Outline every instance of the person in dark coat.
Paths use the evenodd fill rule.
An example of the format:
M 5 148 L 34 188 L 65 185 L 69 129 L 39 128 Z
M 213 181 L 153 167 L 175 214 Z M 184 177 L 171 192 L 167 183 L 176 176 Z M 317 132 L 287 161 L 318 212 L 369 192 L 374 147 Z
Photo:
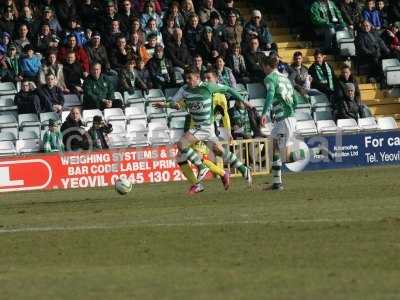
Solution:
M 248 49 L 244 54 L 245 63 L 250 77 L 251 81 L 256 82 L 261 82 L 265 79 L 265 74 L 261 68 L 261 64 L 260 63 L 264 55 L 263 53 L 259 51 L 259 42 L 258 38 L 252 38 L 249 43 L 249 45 Z
M 63 71 L 65 84 L 67 88 L 67 92 L 75 94 L 81 94 L 83 91 L 82 86 L 82 82 L 81 82 L 84 77 L 83 75 L 83 71 L 82 67 L 80 63 L 76 61 L 76 57 L 75 52 L 68 52 L 66 60 L 63 66 Z
M 381 67 L 381 60 L 386 57 L 390 55 L 390 51 L 383 41 L 378 35 L 377 33 L 371 30 L 372 28 L 371 24 L 367 21 L 362 21 L 362 30 L 360 30 L 355 40 L 356 50 L 358 59 L 370 65 L 370 70 L 369 74 L 370 82 L 376 81 L 376 78 L 381 79 L 383 78 Z
M 108 137 L 107 135 L 112 132 L 112 125 L 104 122 L 101 116 L 94 116 L 93 121 L 93 126 L 89 129 L 88 133 L 90 138 L 89 145 L 90 148 L 95 149 L 107 149 L 109 148 L 108 141 Z
M 400 19 L 400 0 L 389 0 L 389 8 L 390 8 L 388 13 L 389 15 L 389 21 L 392 23 L 398 22 Z
M 335 115 L 336 119 L 353 119 L 357 120 L 358 118 L 358 114 L 360 110 L 360 103 L 357 102 L 355 95 L 355 87 L 353 83 L 345 83 L 343 87 L 344 89 L 344 94 L 340 97 L 336 98 L 336 104 Z
M 192 58 L 188 49 L 185 43 L 182 39 L 182 30 L 178 28 L 176 28 L 173 32 L 174 41 L 166 45 L 166 55 L 171 61 L 174 67 L 178 67 L 182 69 L 184 69 L 190 65 Z
M 42 112 L 41 109 L 40 99 L 36 93 L 32 90 L 30 82 L 27 80 L 23 80 L 21 84 L 21 90 L 15 95 L 14 102 L 17 105 L 18 109 L 18 114 L 26 114 L 31 113 L 39 115 Z
M 311 87 L 327 95 L 329 99 L 334 93 L 335 89 L 336 79 L 333 67 L 326 62 L 324 53 L 317 49 L 314 53 L 315 62 L 310 66 L 309 71 L 310 76 L 311 74 L 312 80 Z
M 164 56 L 164 49 L 161 45 L 157 45 L 155 51 L 154 55 L 147 64 L 147 67 L 151 76 L 153 85 L 156 88 L 166 88 L 172 86 L 176 83 L 175 81 L 175 77 L 171 61 Z
M 81 114 L 79 108 L 74 107 L 70 112 L 67 118 L 61 127 L 61 131 L 63 138 L 63 143 L 65 147 L 66 151 L 78 151 L 83 149 L 87 149 L 87 137 L 84 128 L 84 124 L 81 119 Z
M 63 107 L 65 101 L 64 96 L 62 89 L 56 86 L 56 80 L 54 74 L 48 73 L 45 77 L 46 81 L 46 85 L 44 85 L 38 90 L 38 94 L 41 102 L 42 112 L 49 112 L 53 111 L 61 114 Z

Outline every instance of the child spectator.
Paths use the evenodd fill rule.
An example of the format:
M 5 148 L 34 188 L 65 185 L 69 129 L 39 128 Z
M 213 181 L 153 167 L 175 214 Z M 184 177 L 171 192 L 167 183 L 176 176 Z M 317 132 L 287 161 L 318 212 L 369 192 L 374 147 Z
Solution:
M 369 22 L 375 30 L 380 30 L 382 26 L 379 15 L 379 11 L 375 9 L 375 1 L 373 0 L 368 0 L 366 4 L 367 6 L 367 8 L 363 10 L 362 15 L 364 20 Z
M 242 54 L 241 53 L 241 49 L 240 44 L 235 44 L 233 47 L 231 54 L 227 57 L 227 65 L 232 71 L 234 76 L 237 80 L 237 82 L 245 84 L 250 82 L 250 79 L 248 75 L 244 58 Z
M 21 75 L 25 78 L 35 81 L 41 67 L 41 62 L 39 58 L 34 54 L 34 50 L 32 46 L 28 43 L 24 48 L 24 54 L 20 59 L 20 63 Z
M 63 152 L 64 150 L 63 137 L 55 120 L 51 119 L 49 121 L 49 126 L 48 130 L 44 133 L 43 140 L 44 153 Z
M 107 135 L 112 132 L 112 125 L 110 124 L 106 124 L 103 120 L 101 116 L 94 116 L 93 121 L 93 126 L 89 129 L 88 133 L 90 138 L 89 145 L 92 149 L 107 149 L 109 148 L 108 143 L 108 137 Z

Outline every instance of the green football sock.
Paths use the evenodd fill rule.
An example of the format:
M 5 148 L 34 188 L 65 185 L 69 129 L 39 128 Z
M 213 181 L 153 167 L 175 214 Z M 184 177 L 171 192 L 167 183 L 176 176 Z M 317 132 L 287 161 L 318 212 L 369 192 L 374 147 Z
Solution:
M 282 176 L 281 172 L 282 166 L 282 162 L 279 154 L 275 154 L 273 155 L 272 170 L 273 184 L 282 184 Z
M 186 158 L 188 160 L 193 164 L 202 169 L 207 167 L 205 166 L 197 153 L 197 152 L 190 148 L 186 148 L 181 151 L 182 153 Z
M 225 149 L 223 156 L 224 161 L 228 163 L 235 168 L 244 176 L 247 170 L 247 167 L 239 160 L 235 154 L 231 152 L 227 149 Z

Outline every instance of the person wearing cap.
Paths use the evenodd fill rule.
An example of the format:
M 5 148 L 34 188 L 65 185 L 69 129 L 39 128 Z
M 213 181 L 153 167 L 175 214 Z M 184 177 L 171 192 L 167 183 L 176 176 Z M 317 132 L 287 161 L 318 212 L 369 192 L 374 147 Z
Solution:
M 212 0 L 203 0 L 203 3 L 199 10 L 199 17 L 201 24 L 205 25 L 208 21 L 209 22 L 212 12 L 213 13 L 217 14 L 220 20 L 220 24 L 224 23 L 220 14 L 214 7 L 214 1 Z
M 271 35 L 266 24 L 262 19 L 262 13 L 258 10 L 253 10 L 251 19 L 245 26 L 245 38 L 248 42 L 252 37 L 256 37 L 259 39 L 260 45 L 259 45 L 261 50 L 276 50 L 277 48 L 276 44 L 274 43 Z
M 61 26 L 58 20 L 54 14 L 54 12 L 50 6 L 45 6 L 43 9 L 42 23 L 43 22 L 48 23 L 50 28 L 51 32 L 58 35 L 61 34 L 62 30 Z
M 334 1 L 328 0 L 317 0 L 311 5 L 310 12 L 310 18 L 311 22 L 314 26 L 315 33 L 319 36 L 323 38 L 323 50 L 327 52 L 331 51 L 333 41 L 335 37 L 337 31 L 343 30 L 346 28 L 346 24 L 343 19 L 340 11 L 337 7 Z
M 78 62 L 80 62 L 82 67 L 84 71 L 84 77 L 88 76 L 89 72 L 89 58 L 87 53 L 85 49 L 84 48 L 77 45 L 77 40 L 75 35 L 73 34 L 72 34 L 67 37 L 67 44 L 63 47 L 60 48 L 58 52 L 58 60 L 61 62 L 65 62 L 66 57 L 68 52 L 72 51 L 75 52 L 76 58 Z
M 110 134 L 111 133 L 113 129 L 111 124 L 109 123 L 105 123 L 101 116 L 94 116 L 93 119 L 93 124 L 91 128 L 89 129 L 88 134 L 90 139 L 89 144 L 89 148 L 96 149 L 108 149 L 109 147 L 108 143 L 109 141 L 108 134 Z
M 47 153 L 64 152 L 64 148 L 63 139 L 62 133 L 60 132 L 59 125 L 56 120 L 50 118 L 48 126 L 49 124 L 48 130 L 44 133 L 42 141 L 43 145 L 43 149 L 45 153 Z
M 163 89 L 166 88 L 171 87 L 176 84 L 175 80 L 175 76 L 172 63 L 169 59 L 164 56 L 164 49 L 162 45 L 156 45 L 154 56 L 148 61 L 147 65 L 152 81 L 154 88 L 159 88 Z
M 225 0 L 223 6 L 223 8 L 219 10 L 224 21 L 225 24 L 228 20 L 229 19 L 229 15 L 233 13 L 237 18 L 239 23 L 242 23 L 243 21 L 240 12 L 240 10 L 234 7 L 234 0 Z
M 39 71 L 41 67 L 41 62 L 40 58 L 36 55 L 34 54 L 34 50 L 32 46 L 33 45 L 27 44 L 24 48 L 24 53 L 20 58 L 20 63 L 21 75 L 25 78 L 31 79 L 32 81 L 36 81 Z
M 84 109 L 101 109 L 117 107 L 121 108 L 123 104 L 119 99 L 115 99 L 114 92 L 114 88 L 111 82 L 107 78 L 103 76 L 102 72 L 101 63 L 95 63 L 91 65 L 90 74 L 85 80 L 83 86 L 83 105 Z
M 96 31 L 92 33 L 90 41 L 86 45 L 86 50 L 88 54 L 90 64 L 93 64 L 94 62 L 98 62 L 102 65 L 102 69 L 106 71 L 110 70 L 111 68 L 108 56 L 107 50 L 101 41 L 101 37 L 100 33 Z
M 227 16 L 227 20 L 222 30 L 222 34 L 221 39 L 224 44 L 225 49 L 226 48 L 232 48 L 233 45 L 238 44 L 240 45 L 242 42 L 243 31 L 243 27 L 242 26 L 238 20 L 236 12 L 234 10 L 230 10 Z

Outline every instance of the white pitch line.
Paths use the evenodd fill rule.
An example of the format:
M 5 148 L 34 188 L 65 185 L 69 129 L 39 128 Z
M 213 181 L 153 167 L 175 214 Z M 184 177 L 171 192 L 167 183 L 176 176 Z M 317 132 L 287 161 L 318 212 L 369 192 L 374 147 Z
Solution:
M 362 221 L 363 222 L 377 222 L 383 219 L 292 219 L 294 220 L 258 221 L 234 221 L 212 222 L 186 222 L 178 223 L 155 223 L 143 222 L 109 225 L 105 224 L 95 225 L 60 226 L 27 227 L 12 228 L 6 229 L 0 229 L 0 234 L 32 232 L 69 231 L 79 231 L 98 230 L 119 229 L 123 229 L 141 227 L 172 227 L 195 226 L 212 226 L 256 224 L 263 225 L 276 225 L 284 223 L 288 224 L 305 223 L 353 223 Z

